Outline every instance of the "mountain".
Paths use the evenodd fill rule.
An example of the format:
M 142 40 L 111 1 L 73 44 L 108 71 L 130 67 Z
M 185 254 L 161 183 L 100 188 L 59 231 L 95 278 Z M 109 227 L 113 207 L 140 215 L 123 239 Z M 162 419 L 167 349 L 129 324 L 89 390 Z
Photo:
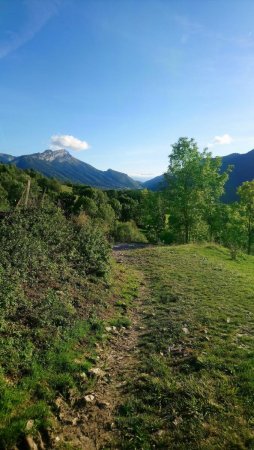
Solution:
M 236 192 L 238 187 L 245 181 L 252 181 L 254 178 L 254 149 L 244 154 L 235 153 L 222 157 L 222 172 L 226 169 L 228 165 L 233 165 L 234 167 L 225 186 L 225 194 L 223 198 L 226 202 L 231 202 L 237 200 L 237 196 Z
M 0 162 L 13 164 L 22 169 L 26 169 L 31 168 L 49 177 L 53 177 L 65 182 L 69 181 L 75 183 L 80 183 L 104 189 L 140 189 L 143 185 L 139 182 L 134 180 L 124 173 L 118 172 L 111 169 L 104 171 L 99 170 L 90 165 L 71 156 L 69 152 L 63 149 L 59 150 L 46 150 L 41 153 L 37 153 L 15 157 L 1 153 L 0 154 Z
M 165 184 L 164 175 L 160 175 L 143 183 L 143 186 L 147 189 L 154 191 L 160 190 Z
M 245 181 L 250 181 L 254 179 L 254 150 L 252 150 L 245 154 L 235 153 L 222 157 L 222 166 L 221 170 L 224 171 L 229 165 L 233 165 L 234 167 L 225 186 L 225 194 L 223 197 L 224 202 L 231 202 L 237 200 L 237 196 L 236 192 L 238 187 Z M 143 185 L 144 187 L 153 191 L 160 190 L 163 186 L 164 177 L 165 176 L 161 175 L 145 182 Z
M 0 153 L 0 163 L 8 163 L 12 161 L 14 159 L 16 158 L 14 157 L 13 156 L 8 154 Z

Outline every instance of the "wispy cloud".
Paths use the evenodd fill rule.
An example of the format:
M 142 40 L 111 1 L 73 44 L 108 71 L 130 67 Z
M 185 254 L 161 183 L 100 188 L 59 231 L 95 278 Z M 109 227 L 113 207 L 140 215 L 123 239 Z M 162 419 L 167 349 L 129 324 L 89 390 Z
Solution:
M 141 173 L 138 172 L 134 173 L 130 173 L 130 176 L 135 179 L 136 179 L 144 180 L 152 178 L 156 176 L 154 173 L 150 172 L 145 173 L 139 172 Z
M 5 29 L 0 35 L 0 59 L 1 59 L 22 46 L 29 41 L 42 29 L 52 16 L 56 14 L 63 0 L 22 0 L 22 8 L 24 11 L 24 20 L 20 23 L 16 29 Z
M 179 26 L 183 33 L 180 40 L 182 44 L 186 44 L 191 36 L 196 36 L 203 36 L 201 37 L 223 42 L 240 48 L 246 48 L 246 49 L 254 47 L 254 36 L 252 31 L 247 31 L 243 34 L 233 35 L 232 34 L 228 35 L 217 31 L 215 29 L 209 29 L 203 24 L 198 22 L 191 19 L 187 16 L 181 15 L 176 15 L 172 18 L 178 26 Z
M 51 138 L 51 148 L 54 149 L 60 149 L 65 148 L 70 149 L 76 151 L 80 151 L 89 149 L 89 145 L 86 141 L 78 139 L 71 135 L 53 135 Z

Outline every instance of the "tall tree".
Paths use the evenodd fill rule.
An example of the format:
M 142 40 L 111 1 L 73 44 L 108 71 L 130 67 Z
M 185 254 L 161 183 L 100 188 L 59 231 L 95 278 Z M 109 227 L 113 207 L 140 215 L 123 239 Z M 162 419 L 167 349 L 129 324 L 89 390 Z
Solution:
M 242 205 L 243 209 L 243 214 L 244 214 L 246 218 L 247 232 L 247 251 L 249 255 L 251 253 L 251 249 L 254 231 L 254 179 L 253 181 L 245 182 L 239 187 L 237 192 L 240 197 L 240 204 Z
M 206 225 L 207 229 L 212 228 L 213 219 L 219 199 L 224 191 L 224 185 L 228 177 L 228 171 L 220 173 L 221 162 L 220 158 L 213 159 L 210 153 L 206 149 L 199 151 L 197 144 L 194 139 L 189 139 L 185 137 L 181 137 L 176 143 L 172 145 L 172 152 L 169 156 L 169 165 L 166 177 L 168 184 L 168 191 L 171 221 L 183 236 L 183 242 L 188 243 L 194 231 L 201 223 Z

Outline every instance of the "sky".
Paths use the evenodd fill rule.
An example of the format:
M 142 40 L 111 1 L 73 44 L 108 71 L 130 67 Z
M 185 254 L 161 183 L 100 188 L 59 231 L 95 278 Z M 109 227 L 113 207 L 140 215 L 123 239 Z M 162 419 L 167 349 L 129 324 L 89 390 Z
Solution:
M 201 150 L 207 146 L 214 155 L 224 155 L 235 152 L 244 153 L 254 148 L 254 0 L 0 0 L 0 152 L 16 156 L 52 149 L 65 148 L 74 156 L 102 170 L 110 168 L 127 173 L 136 179 L 149 179 L 166 171 L 172 144 L 183 136 L 195 138 Z

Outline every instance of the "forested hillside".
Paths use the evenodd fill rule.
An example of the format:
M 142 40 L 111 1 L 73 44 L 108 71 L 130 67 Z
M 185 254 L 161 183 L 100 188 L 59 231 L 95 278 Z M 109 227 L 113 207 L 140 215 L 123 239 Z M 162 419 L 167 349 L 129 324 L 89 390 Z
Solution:
M 138 189 L 142 186 L 139 182 L 134 180 L 126 174 L 109 169 L 106 171 L 99 170 L 92 166 L 72 156 L 69 152 L 64 149 L 59 150 L 46 150 L 41 153 L 37 153 L 16 157 L 0 153 L 0 162 L 15 165 L 19 168 L 24 169 L 33 169 L 48 177 L 53 177 L 63 182 L 68 182 L 85 184 L 104 189 Z
M 232 166 L 232 170 L 230 174 L 229 173 L 229 178 L 225 185 L 225 193 L 223 196 L 223 202 L 228 203 L 238 200 L 237 191 L 238 187 L 244 182 L 248 181 L 252 181 L 254 178 L 254 150 L 253 150 L 245 154 L 237 154 L 239 153 L 230 154 L 221 158 L 222 162 L 221 170 L 223 171 L 230 165 Z M 161 175 L 145 182 L 143 185 L 144 187 L 153 191 L 156 191 L 165 189 L 166 184 L 164 175 Z

